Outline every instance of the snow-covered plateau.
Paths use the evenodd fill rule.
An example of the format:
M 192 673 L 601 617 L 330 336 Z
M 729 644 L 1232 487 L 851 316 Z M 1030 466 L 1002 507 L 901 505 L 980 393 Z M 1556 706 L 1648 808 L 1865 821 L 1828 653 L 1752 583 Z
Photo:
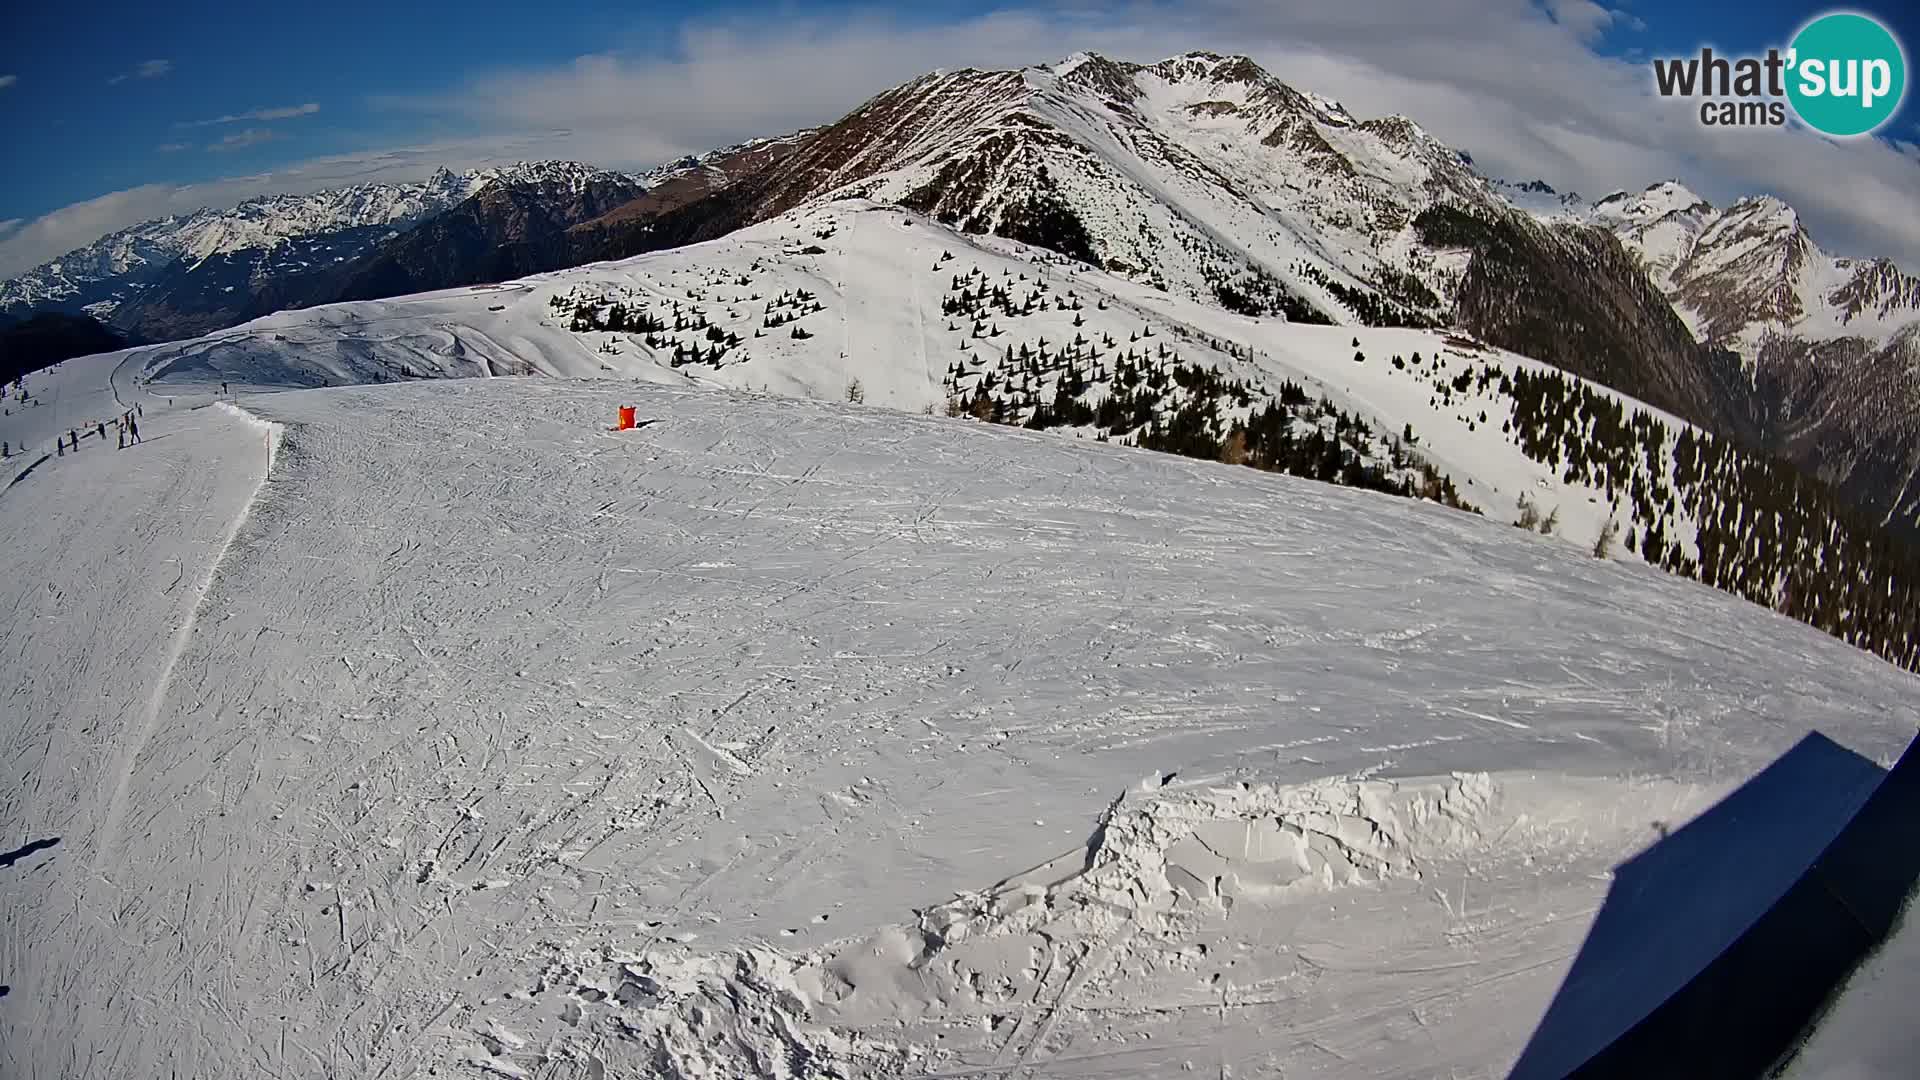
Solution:
M 34 406 L 9 399 L 0 523 L 7 707 L 0 715 L 0 964 L 0 1077 L 1491 1077 L 1505 1075 L 1548 1008 L 1620 866 L 1815 730 L 1884 765 L 1913 737 L 1914 677 L 1819 632 L 1718 591 L 1504 523 L 1516 491 L 1547 493 L 1589 530 L 1605 508 L 1509 448 L 1498 425 L 1387 358 L 1406 352 L 1517 371 L 1533 362 L 1425 331 L 1306 327 L 1224 313 L 893 210 L 828 208 L 777 220 L 709 245 L 486 288 L 288 313 L 190 342 L 73 360 L 27 379 Z M 1488 516 L 1224 464 L 944 415 L 951 369 L 1035 341 L 1125 341 L 1145 329 L 1198 364 L 1248 380 L 1296 378 L 1395 433 L 1404 422 Z M 1040 277 L 1048 300 L 979 339 L 942 302 L 1001 279 L 1022 303 Z M 142 443 L 53 453 L 52 436 L 138 406 Z M 596 331 L 616 301 L 683 329 Z M 717 363 L 671 362 L 733 333 Z M 637 408 L 639 427 L 609 431 L 621 405 Z

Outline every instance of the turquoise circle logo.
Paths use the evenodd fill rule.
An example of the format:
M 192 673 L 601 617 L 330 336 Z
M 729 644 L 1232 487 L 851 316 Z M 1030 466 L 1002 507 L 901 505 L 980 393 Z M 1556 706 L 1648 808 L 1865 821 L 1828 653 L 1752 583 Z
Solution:
M 1813 129 L 1835 137 L 1850 137 L 1868 134 L 1880 127 L 1899 109 L 1906 90 L 1907 66 L 1903 48 L 1891 32 L 1872 17 L 1843 11 L 1820 16 L 1803 27 L 1791 42 L 1787 63 L 1791 70 L 1786 95 L 1799 118 Z

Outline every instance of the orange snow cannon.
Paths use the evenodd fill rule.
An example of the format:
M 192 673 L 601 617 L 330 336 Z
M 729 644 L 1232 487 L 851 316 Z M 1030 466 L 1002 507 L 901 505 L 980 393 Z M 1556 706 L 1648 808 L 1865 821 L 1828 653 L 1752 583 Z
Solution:
M 618 410 L 617 425 L 611 430 L 620 431 L 634 429 L 636 425 L 636 408 L 632 406 L 621 406 Z

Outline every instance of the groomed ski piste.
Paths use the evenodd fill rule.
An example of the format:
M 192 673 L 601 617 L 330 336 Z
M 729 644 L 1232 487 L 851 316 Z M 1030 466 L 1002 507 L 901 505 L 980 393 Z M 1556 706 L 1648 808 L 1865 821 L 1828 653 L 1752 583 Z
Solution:
M 74 360 L 27 380 L 39 404 L 0 419 L 16 448 L 0 504 L 8 702 L 0 728 L 0 920 L 0 1075 L 258 1077 L 1488 1077 L 1505 1075 L 1554 996 L 1620 866 L 1815 730 L 1884 765 L 1913 737 L 1913 677 L 1803 625 L 1643 565 L 1434 505 L 1080 439 L 930 415 L 944 362 L 914 352 L 914 276 L 813 270 L 829 305 L 869 305 L 777 350 L 703 377 L 538 322 L 556 291 L 612 275 L 670 277 L 692 249 L 490 289 L 286 314 L 202 341 Z M 1304 366 L 1399 332 L 1258 325 L 1267 362 Z M 52 434 L 139 404 L 143 443 L 46 456 Z M 1517 463 L 1461 440 L 1448 463 L 1483 486 L 1533 483 Z M 941 250 L 965 241 L 892 211 L 827 232 L 893 227 Z M 421 375 L 532 374 L 355 386 L 405 369 Z M 608 431 L 618 405 L 638 407 L 638 430 Z M 850 377 L 869 388 L 855 406 L 836 400 Z M 984 263 L 996 241 L 954 252 Z

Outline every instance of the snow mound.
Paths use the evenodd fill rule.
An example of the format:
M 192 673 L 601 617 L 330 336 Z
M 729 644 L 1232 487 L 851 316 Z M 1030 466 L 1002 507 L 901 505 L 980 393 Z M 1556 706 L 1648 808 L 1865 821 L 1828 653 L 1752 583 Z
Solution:
M 266 453 L 265 474 L 271 475 L 285 438 L 285 425 L 265 419 L 231 402 L 222 401 L 214 403 L 217 408 L 236 417 L 266 436 Z
M 956 1024 L 997 1032 L 1029 1053 L 1045 1042 L 1066 999 L 1144 972 L 1193 971 L 1207 950 L 1194 944 L 1201 924 L 1243 905 L 1270 906 L 1320 892 L 1419 877 L 1423 861 L 1478 844 L 1500 792 L 1487 773 L 1471 773 L 1440 781 L 1328 779 L 1297 786 L 1250 782 L 1169 788 L 1157 778 L 1115 800 L 1086 846 L 998 884 L 925 910 L 915 920 L 807 953 L 755 945 L 712 954 L 678 945 L 638 952 L 554 953 L 531 993 L 560 992 L 569 1034 L 532 1054 L 528 1067 L 498 1057 L 526 1047 L 527 1040 L 491 1035 L 469 1051 L 510 1076 L 551 1060 L 588 1060 L 591 1045 L 608 1038 L 647 1043 L 659 1075 L 682 1080 L 743 1076 L 778 1078 L 891 1075 L 929 1054 L 927 1046 L 858 1034 L 910 1022 Z

